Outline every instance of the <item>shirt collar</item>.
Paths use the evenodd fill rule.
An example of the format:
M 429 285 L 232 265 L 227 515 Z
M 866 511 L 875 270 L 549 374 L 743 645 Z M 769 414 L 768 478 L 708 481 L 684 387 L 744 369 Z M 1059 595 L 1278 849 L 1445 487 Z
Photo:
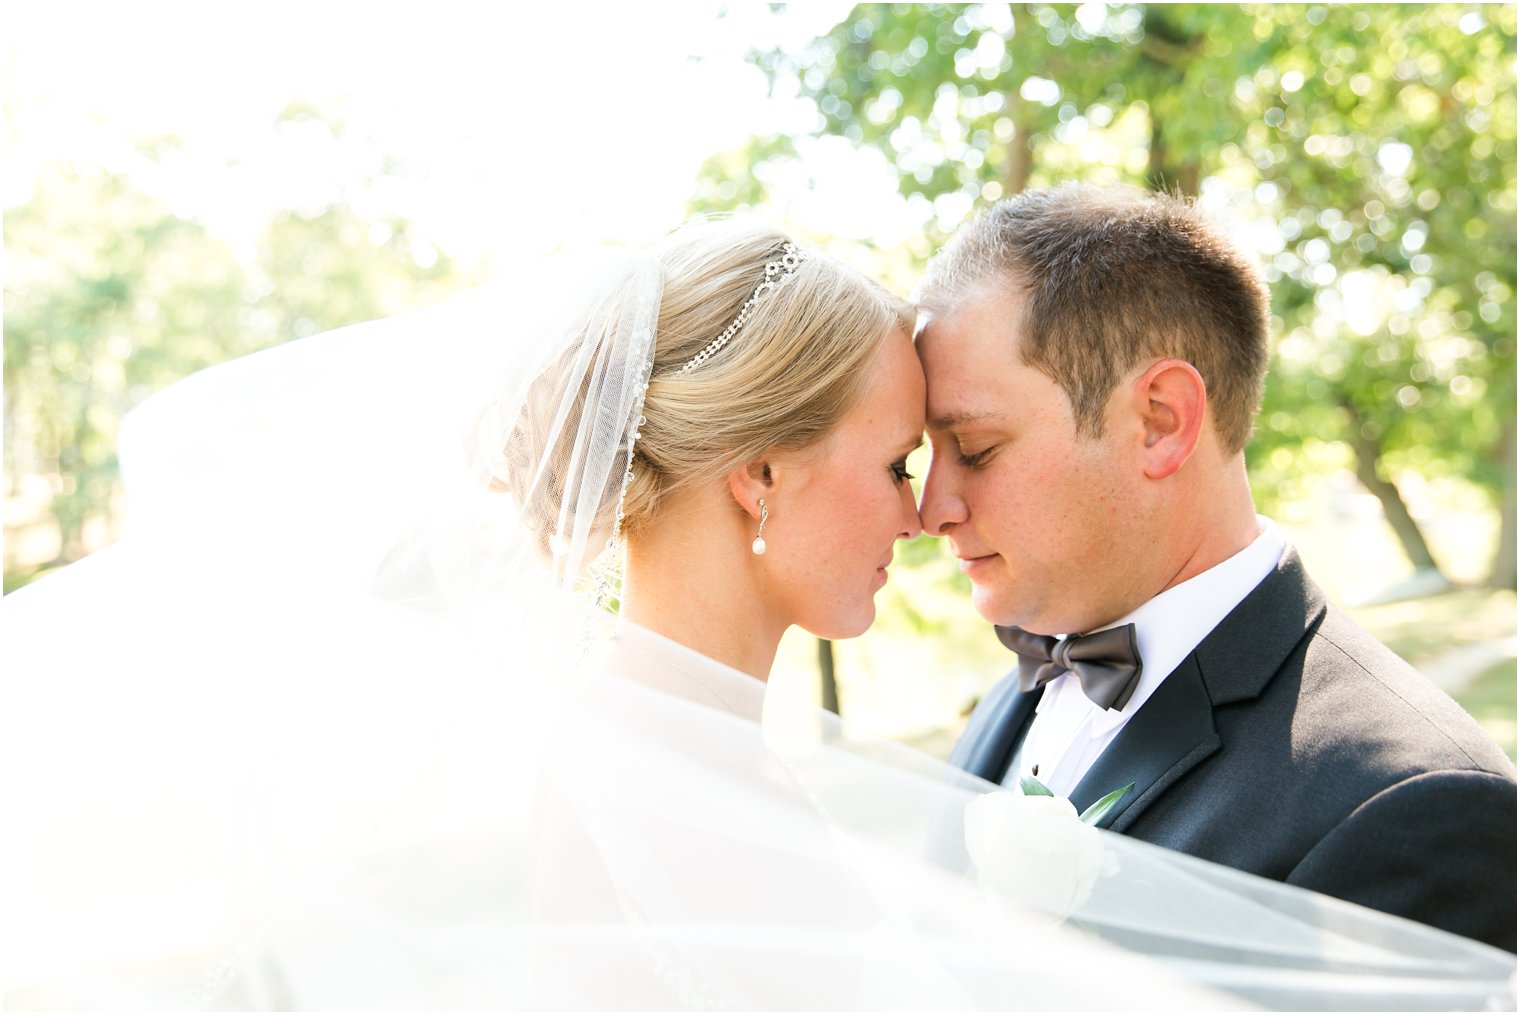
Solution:
M 1119 712 L 1092 705 L 1091 732 L 1100 736 L 1123 724 L 1222 620 L 1276 567 L 1287 545 L 1273 521 L 1258 514 L 1260 532 L 1253 542 L 1226 560 L 1184 582 L 1163 591 L 1108 628 L 1135 623 L 1136 641 L 1143 664 L 1140 680 L 1130 700 Z M 1069 675 L 1065 673 L 1049 684 L 1036 709 L 1062 691 Z

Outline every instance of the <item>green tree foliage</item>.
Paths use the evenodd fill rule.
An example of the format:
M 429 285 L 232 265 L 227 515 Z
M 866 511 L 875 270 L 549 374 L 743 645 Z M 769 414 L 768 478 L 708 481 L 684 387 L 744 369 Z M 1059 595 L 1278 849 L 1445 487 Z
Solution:
M 1277 354 L 1257 438 L 1249 452 L 1259 500 L 1269 507 L 1315 469 L 1350 466 L 1379 500 L 1414 565 L 1437 565 L 1392 479 L 1403 471 L 1459 476 L 1489 491 L 1502 517 L 1492 581 L 1514 587 L 1515 247 L 1515 8 L 1508 5 L 1026 5 L 862 4 L 826 35 L 797 50 L 753 54 L 777 92 L 801 94 L 816 104 L 818 136 L 834 135 L 880 151 L 895 170 L 905 202 L 920 208 L 925 230 L 912 253 L 920 264 L 973 208 L 1022 189 L 1076 179 L 1131 182 L 1206 197 L 1260 250 L 1272 287 Z M 795 157 L 797 138 L 772 136 L 711 160 L 699 180 L 698 207 L 714 210 L 762 205 L 766 163 Z
M 397 211 L 388 193 L 387 183 L 405 169 L 369 139 L 351 135 L 339 112 L 296 101 L 284 110 L 276 122 L 276 133 L 307 134 L 307 142 L 320 150 L 349 151 L 348 161 L 358 162 L 353 172 L 310 206 L 272 209 L 260 235 L 254 263 L 249 266 L 248 306 L 261 327 L 283 339 L 302 337 L 344 325 L 394 315 L 459 290 L 468 274 Z
M 51 494 L 50 513 L 58 528 L 61 562 L 81 556 L 86 521 L 109 512 L 117 480 L 115 453 L 116 426 L 122 414 L 151 391 L 192 370 L 251 348 L 257 341 L 239 325 L 242 273 L 231 252 L 196 223 L 177 216 L 118 176 L 62 167 L 41 179 L 26 205 L 7 211 L 3 226 L 8 265 L 4 346 L 6 494 L 10 495 L 30 476 L 46 482 Z
M 331 327 L 392 315 L 433 301 L 468 284 L 472 277 L 422 236 L 404 217 L 366 215 L 362 193 L 336 193 L 312 208 L 272 209 L 251 250 L 241 255 L 201 222 L 180 215 L 121 172 L 57 165 L 40 172 L 26 202 L 5 211 L 6 279 L 4 349 L 6 497 L 13 504 L 45 503 L 41 525 L 54 528 L 59 551 L 53 560 L 23 559 L 8 545 L 6 589 L 86 553 L 114 531 L 119 485 L 114 446 L 120 417 L 151 393 L 200 368 Z M 20 531 L 8 511 L 7 539 Z M 310 118 L 309 111 L 297 110 L 288 119 Z
M 347 324 L 390 316 L 453 291 L 459 287 L 459 268 L 404 220 L 396 217 L 370 220 L 348 205 L 337 203 L 309 212 L 281 209 L 272 214 L 262 233 L 256 263 L 249 272 L 253 287 L 249 304 L 264 328 L 283 337 L 302 337 Z
M 1329 437 L 1348 446 L 1358 477 L 1377 497 L 1414 563 L 1431 568 L 1436 564 L 1390 480 L 1405 468 L 1433 477 L 1458 474 L 1492 491 L 1504 516 L 1492 574 L 1496 584 L 1515 585 L 1513 528 L 1515 381 L 1515 60 L 1514 8 L 1375 7 L 1327 12 L 1319 26 L 1274 11 L 1262 34 L 1289 56 L 1241 102 L 1250 123 L 1246 138 L 1274 209 L 1283 246 L 1272 262 L 1277 309 L 1284 322 L 1257 457 Z

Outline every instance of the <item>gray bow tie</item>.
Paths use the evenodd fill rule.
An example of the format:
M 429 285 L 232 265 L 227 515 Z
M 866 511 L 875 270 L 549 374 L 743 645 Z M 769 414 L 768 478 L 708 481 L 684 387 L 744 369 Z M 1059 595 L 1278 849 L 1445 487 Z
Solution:
M 1019 656 L 1019 682 L 1021 690 L 1029 693 L 1067 670 L 1076 673 L 1085 694 L 1096 704 L 1106 709 L 1121 710 L 1132 695 L 1142 673 L 1142 665 L 1135 638 L 1135 624 L 1062 639 L 1033 634 L 1016 627 L 997 626 L 995 630 L 1000 641 Z

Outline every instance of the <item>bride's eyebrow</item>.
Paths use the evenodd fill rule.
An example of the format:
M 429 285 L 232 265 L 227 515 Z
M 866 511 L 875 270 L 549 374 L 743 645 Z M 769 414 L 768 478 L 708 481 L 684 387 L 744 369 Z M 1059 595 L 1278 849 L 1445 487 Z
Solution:
M 903 449 L 901 457 L 905 457 L 923 445 L 923 433 L 919 431 L 901 441 L 899 446 Z

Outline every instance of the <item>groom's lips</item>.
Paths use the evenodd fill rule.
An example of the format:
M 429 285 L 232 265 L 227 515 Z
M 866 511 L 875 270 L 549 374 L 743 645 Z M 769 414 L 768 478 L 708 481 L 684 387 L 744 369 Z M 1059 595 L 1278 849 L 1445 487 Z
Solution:
M 978 556 L 958 554 L 960 571 L 973 578 L 975 574 L 998 557 L 996 553 Z

